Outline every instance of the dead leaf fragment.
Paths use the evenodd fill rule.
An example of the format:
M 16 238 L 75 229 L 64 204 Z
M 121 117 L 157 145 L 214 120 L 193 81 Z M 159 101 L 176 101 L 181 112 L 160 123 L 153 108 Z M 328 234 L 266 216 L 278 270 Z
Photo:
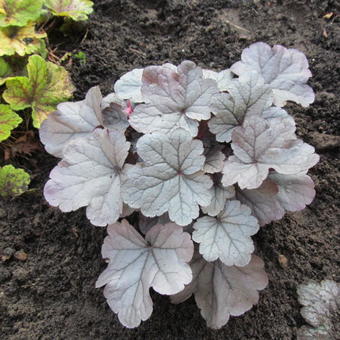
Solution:
M 334 14 L 333 12 L 328 12 L 330 13 L 326 13 L 323 17 L 323 19 L 327 19 L 327 20 L 332 18 Z
M 14 256 L 17 260 L 22 261 L 26 261 L 28 257 L 28 254 L 23 251 L 18 251 L 14 253 Z

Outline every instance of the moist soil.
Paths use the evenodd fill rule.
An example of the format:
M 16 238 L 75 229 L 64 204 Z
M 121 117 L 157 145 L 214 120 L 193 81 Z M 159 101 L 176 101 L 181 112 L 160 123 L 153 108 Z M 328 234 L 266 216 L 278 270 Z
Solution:
M 105 95 L 113 90 L 113 83 L 120 75 L 133 68 L 167 62 L 178 63 L 187 58 L 204 67 L 219 70 L 227 68 L 240 58 L 241 50 L 257 40 L 297 48 L 307 55 L 313 75 L 310 82 L 316 93 L 316 102 L 307 109 L 289 104 L 288 110 L 295 117 L 300 137 L 315 146 L 321 157 L 320 162 L 309 172 L 316 183 L 316 199 L 302 212 L 287 214 L 282 220 L 266 226 L 256 235 L 256 253 L 264 259 L 270 283 L 260 295 L 260 301 L 252 310 L 239 317 L 231 317 L 227 325 L 218 331 L 207 329 L 193 298 L 177 306 L 170 304 L 168 297 L 152 293 L 154 308 L 152 316 L 138 328 L 130 330 L 122 327 L 116 316 L 107 306 L 101 289 L 94 289 L 96 279 L 105 266 L 100 251 L 105 229 L 91 226 L 83 210 L 65 214 L 47 204 L 41 193 L 50 171 L 58 161 L 43 151 L 33 153 L 31 157 L 15 157 L 10 163 L 24 168 L 32 174 L 31 190 L 15 200 L 0 202 L 0 250 L 2 254 L 11 254 L 15 251 L 24 251 L 28 256 L 11 257 L 0 264 L 0 331 L 2 339 L 245 339 L 295 339 L 297 329 L 304 325 L 296 292 L 297 285 L 308 280 L 339 279 L 339 239 L 336 234 L 339 223 L 339 109 L 338 91 L 340 74 L 339 69 L 339 20 L 334 14 L 329 18 L 324 18 L 325 14 L 339 11 L 339 3 L 335 0 L 274 1 L 210 0 L 100 0 L 95 2 L 95 12 L 83 30 L 61 39 L 55 38 L 56 53 L 62 54 L 66 51 L 80 50 L 86 53 L 86 63 L 75 60 L 69 66 L 76 88 L 75 99 L 82 99 L 89 88 L 99 84 Z

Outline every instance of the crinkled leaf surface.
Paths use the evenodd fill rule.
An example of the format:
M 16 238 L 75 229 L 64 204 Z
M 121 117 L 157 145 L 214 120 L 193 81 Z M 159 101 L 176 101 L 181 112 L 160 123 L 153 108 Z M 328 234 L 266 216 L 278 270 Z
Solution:
M 3 95 L 4 99 L 9 103 L 12 109 L 17 110 L 21 110 L 30 107 L 32 108 L 33 125 L 38 129 L 41 123 L 50 113 L 54 111 L 57 104 L 70 98 L 74 90 L 71 80 L 67 71 L 63 68 L 45 60 L 39 56 L 35 55 L 29 58 L 27 67 L 28 77 L 18 77 L 12 78 L 6 81 L 7 89 Z
M 209 205 L 211 198 L 211 194 L 208 190 L 213 184 L 210 178 L 203 174 L 202 170 L 204 165 L 203 146 L 202 142 L 198 140 L 193 140 L 188 132 L 182 129 L 178 129 L 167 135 L 156 133 L 145 135 L 138 140 L 137 145 L 137 150 L 138 154 L 144 162 L 131 167 L 127 171 L 127 178 L 123 184 L 123 197 L 125 202 L 132 207 L 136 208 L 140 208 L 142 213 L 148 217 L 159 216 L 166 212 L 169 212 L 169 218 L 176 223 L 183 226 L 188 224 L 199 215 L 199 205 L 205 206 Z
M 68 17 L 76 21 L 82 21 L 88 19 L 88 15 L 93 12 L 93 2 L 88 0 L 45 0 L 45 6 L 51 11 L 53 15 L 58 16 Z
M 227 91 L 230 83 L 231 83 L 233 79 L 233 75 L 231 71 L 228 69 L 218 72 L 206 69 L 202 69 L 203 75 L 203 77 L 207 79 L 211 79 L 216 80 L 219 91 Z
M 121 177 L 124 172 L 123 166 L 129 150 L 130 143 L 126 142 L 125 136 L 119 131 L 103 129 L 96 129 L 90 137 L 75 139 L 68 143 L 64 150 L 64 157 L 54 169 L 50 172 L 50 179 L 46 184 L 44 190 L 44 195 L 47 201 L 53 206 L 57 206 L 64 212 L 72 211 L 87 205 L 86 214 L 93 225 L 100 226 L 104 226 L 110 223 L 116 222 L 122 212 L 123 206 L 123 202 L 121 196 Z
M 220 93 L 214 97 L 212 106 L 214 115 L 208 124 L 210 131 L 216 135 L 216 139 L 221 142 L 229 142 L 231 139 L 231 135 L 234 128 L 241 125 L 246 117 L 253 115 L 257 115 L 261 116 L 264 110 L 270 107 L 272 103 L 272 91 L 270 87 L 264 84 L 263 78 L 257 72 L 251 72 L 241 76 L 229 83 L 227 87 L 228 93 Z
M 12 197 L 20 195 L 26 191 L 30 182 L 30 175 L 22 169 L 15 168 L 11 165 L 7 165 L 0 168 L 0 196 L 4 198 Z
M 237 182 L 241 189 L 253 189 L 259 187 L 266 178 L 271 167 L 279 173 L 284 174 L 296 174 L 305 172 L 319 161 L 319 156 L 315 154 L 313 147 L 297 139 L 295 135 L 295 125 L 292 124 L 290 119 L 283 119 L 274 123 L 258 117 L 251 117 L 244 122 L 243 127 L 239 127 L 235 128 L 232 134 L 232 148 L 235 154 L 229 157 L 225 163 L 223 171 L 224 175 L 222 181 L 223 185 L 228 186 Z
M 108 228 L 108 235 L 105 239 L 102 249 L 102 257 L 110 260 L 107 269 L 101 274 L 96 283 L 96 287 L 106 286 L 104 290 L 104 294 L 111 309 L 118 314 L 118 318 L 123 325 L 130 328 L 136 327 L 151 316 L 153 306 L 149 291 L 151 287 L 158 293 L 167 295 L 174 294 L 182 290 L 192 279 L 192 273 L 190 267 L 187 263 L 191 260 L 193 253 L 193 244 L 188 233 L 183 232 L 181 227 L 171 223 L 165 225 L 157 224 L 148 231 L 144 238 L 124 219 L 121 223 L 112 224 Z
M 253 215 L 257 217 L 261 226 L 282 218 L 286 211 L 298 211 L 304 209 L 306 205 L 311 203 L 315 195 L 314 184 L 311 178 L 305 174 L 291 175 L 281 175 L 273 171 L 258 189 L 252 189 L 236 190 L 236 198 L 251 208 Z
M 15 26 L 25 26 L 29 22 L 33 22 L 41 15 L 41 11 L 43 0 L 0 0 L 0 27 Z
M 121 108 L 121 101 L 111 94 L 103 99 L 100 90 L 98 86 L 89 89 L 84 100 L 76 102 L 65 102 L 58 105 L 56 111 L 52 112 L 42 124 L 39 132 L 41 141 L 45 146 L 46 151 L 57 157 L 62 157 L 63 153 L 63 149 L 70 141 L 80 137 L 85 137 L 90 135 L 96 127 L 103 126 L 116 129 L 123 132 L 128 125 L 128 121 Z
M 5 140 L 10 136 L 11 132 L 11 130 L 15 128 L 22 122 L 22 118 L 17 114 L 13 111 L 11 110 L 9 105 L 0 104 L 0 142 Z
M 142 77 L 144 69 L 139 68 L 131 70 L 125 74 L 115 83 L 114 88 L 115 93 L 122 99 L 128 99 L 135 103 L 139 103 L 144 101 L 141 91 L 142 83 Z
M 223 168 L 224 164 L 225 156 L 221 150 L 222 150 L 222 146 L 218 145 L 217 145 L 210 148 L 207 148 L 205 152 L 205 156 L 206 158 L 203 170 L 207 173 L 213 174 L 214 173 L 221 172 Z
M 255 234 L 258 231 L 259 227 L 256 217 L 252 216 L 250 208 L 236 200 L 227 200 L 223 210 L 215 217 L 205 216 L 198 219 L 193 226 L 195 230 L 192 235 L 193 240 L 199 244 L 199 251 L 206 260 L 211 262 L 220 259 L 225 265 L 232 266 L 232 265 L 243 266 L 247 265 L 250 261 L 252 252 L 254 251 L 254 245 L 250 236 Z
M 274 98 L 274 104 L 278 106 L 284 106 L 287 101 L 293 101 L 306 107 L 314 101 L 314 93 L 311 87 L 305 84 L 311 76 L 311 74 L 306 56 L 301 52 L 295 49 L 288 49 L 280 45 L 276 45 L 271 48 L 268 44 L 261 42 L 257 42 L 244 49 L 241 56 L 241 61 L 235 63 L 231 68 L 232 72 L 238 75 L 246 74 L 253 71 L 258 72 L 264 79 L 266 84 L 270 85 L 273 90 Z
M 318 327 L 324 325 L 330 325 L 332 321 L 332 314 L 335 315 L 340 307 L 340 285 L 331 280 L 325 280 L 320 283 L 312 281 L 306 284 L 300 284 L 297 290 L 300 304 L 302 305 L 301 314 L 306 321 L 307 322 L 314 327 Z
M 211 104 L 212 98 L 218 91 L 216 82 L 211 79 L 204 79 L 201 68 L 197 67 L 193 62 L 188 61 L 184 61 L 175 70 L 173 65 L 166 64 L 162 66 L 151 66 L 144 69 L 142 80 L 143 83 L 142 90 L 143 97 L 149 104 L 142 104 L 137 106 L 130 118 L 130 123 L 135 130 L 144 133 L 148 133 L 157 131 L 167 133 L 172 131 L 177 128 L 182 128 L 190 132 L 192 136 L 196 136 L 198 131 L 198 121 L 209 119 L 211 115 Z
M 41 48 L 42 41 L 41 39 L 46 37 L 46 33 L 36 33 L 34 24 L 29 24 L 24 27 L 17 27 L 9 26 L 11 27 L 0 28 L 0 56 L 9 55 L 13 55 L 16 53 L 20 56 L 39 52 Z
M 193 279 L 190 284 L 186 286 L 184 290 L 177 294 L 171 297 L 172 303 L 179 303 L 186 300 L 193 294 L 195 295 L 195 300 L 201 311 L 201 315 L 207 322 L 208 327 L 216 329 L 220 328 L 228 322 L 230 315 L 235 316 L 241 315 L 252 308 L 259 300 L 259 290 L 263 290 L 268 285 L 268 280 L 267 275 L 264 270 L 264 262 L 258 257 L 253 255 L 249 264 L 243 267 L 231 266 L 224 265 L 221 261 L 209 262 L 205 261 L 201 256 L 195 256 L 191 263 L 193 275 Z

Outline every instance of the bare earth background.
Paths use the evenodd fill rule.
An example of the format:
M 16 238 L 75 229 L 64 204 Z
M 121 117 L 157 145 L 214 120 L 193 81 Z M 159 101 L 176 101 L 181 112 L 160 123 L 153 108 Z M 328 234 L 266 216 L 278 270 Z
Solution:
M 305 323 L 299 313 L 296 289 L 298 284 L 310 279 L 339 279 L 339 239 L 336 235 L 336 227 L 339 223 L 339 136 L 339 89 L 340 79 L 339 50 L 340 45 L 339 18 L 328 19 L 322 18 L 327 12 L 339 12 L 339 2 L 330 0 L 275 0 L 271 1 L 213 0 L 96 0 L 95 12 L 89 20 L 87 37 L 83 39 L 85 33 L 64 39 L 64 43 L 58 46 L 59 51 L 83 50 L 88 57 L 85 66 L 76 61 L 71 68 L 72 76 L 77 88 L 76 99 L 82 99 L 89 87 L 99 84 L 105 94 L 113 90 L 113 83 L 122 73 L 137 67 L 168 62 L 179 63 L 185 59 L 193 60 L 201 66 L 218 70 L 226 68 L 239 59 L 241 50 L 253 42 L 258 41 L 298 48 L 307 55 L 313 75 L 311 83 L 316 92 L 316 101 L 308 110 L 291 104 L 288 109 L 298 124 L 298 133 L 305 141 L 314 145 L 321 156 L 321 162 L 310 172 L 316 184 L 317 195 L 312 205 L 301 212 L 287 215 L 284 219 L 263 228 L 255 238 L 257 247 L 256 253 L 264 259 L 270 280 L 268 288 L 262 292 L 259 304 L 243 316 L 231 319 L 223 329 L 216 331 L 208 330 L 192 298 L 183 304 L 176 306 L 170 304 L 168 298 L 153 294 L 155 304 L 152 317 L 137 329 L 124 329 L 107 306 L 101 290 L 94 289 L 96 278 L 105 266 L 101 258 L 100 249 L 106 230 L 92 227 L 85 217 L 84 210 L 64 214 L 46 204 L 41 192 L 50 170 L 58 161 L 43 152 L 35 152 L 31 158 L 18 157 L 11 162 L 30 171 L 33 178 L 31 186 L 35 190 L 9 202 L 0 202 L 0 252 L 9 247 L 14 250 L 24 250 L 28 255 L 27 261 L 19 261 L 13 258 L 0 264 L 0 332 L 2 339 L 245 339 L 295 339 L 297 328 Z M 286 256 L 289 265 L 282 267 L 278 261 L 278 254 Z

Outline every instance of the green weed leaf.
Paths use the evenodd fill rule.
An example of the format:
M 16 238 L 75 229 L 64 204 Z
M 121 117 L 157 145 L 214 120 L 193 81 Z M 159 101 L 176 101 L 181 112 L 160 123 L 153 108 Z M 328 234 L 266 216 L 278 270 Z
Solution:
M 0 56 L 9 55 L 14 55 L 16 52 L 19 56 L 23 56 L 26 54 L 31 54 L 37 52 L 41 49 L 42 40 L 41 39 L 46 37 L 46 33 L 36 33 L 34 24 L 29 24 L 28 26 L 22 27 L 16 27 L 12 26 L 10 27 L 0 28 Z
M 9 105 L 0 104 L 0 142 L 4 141 L 5 140 L 10 136 L 11 132 L 11 130 L 15 128 L 22 122 L 22 118 L 17 114 L 13 111 L 11 110 Z
M 14 77 L 6 81 L 7 88 L 4 93 L 3 97 L 13 110 L 20 110 L 31 107 L 34 127 L 39 128 L 42 122 L 55 108 L 58 103 L 68 100 L 72 95 L 74 88 L 67 71 L 62 67 L 46 61 L 38 55 L 30 56 L 27 67 L 28 77 Z
M 4 198 L 14 197 L 20 195 L 26 191 L 30 182 L 30 175 L 22 169 L 15 168 L 11 165 L 7 165 L 0 168 L 0 196 Z
M 40 16 L 43 2 L 43 0 L 0 0 L 0 27 L 15 26 L 25 26 L 29 22 L 34 21 Z
M 51 11 L 53 15 L 58 16 L 68 17 L 76 21 L 80 21 L 87 20 L 89 14 L 93 12 L 93 2 L 88 0 L 45 0 L 45 6 Z
M 11 73 L 12 71 L 10 66 L 4 59 L 0 57 L 0 86 L 4 84 L 7 78 Z

